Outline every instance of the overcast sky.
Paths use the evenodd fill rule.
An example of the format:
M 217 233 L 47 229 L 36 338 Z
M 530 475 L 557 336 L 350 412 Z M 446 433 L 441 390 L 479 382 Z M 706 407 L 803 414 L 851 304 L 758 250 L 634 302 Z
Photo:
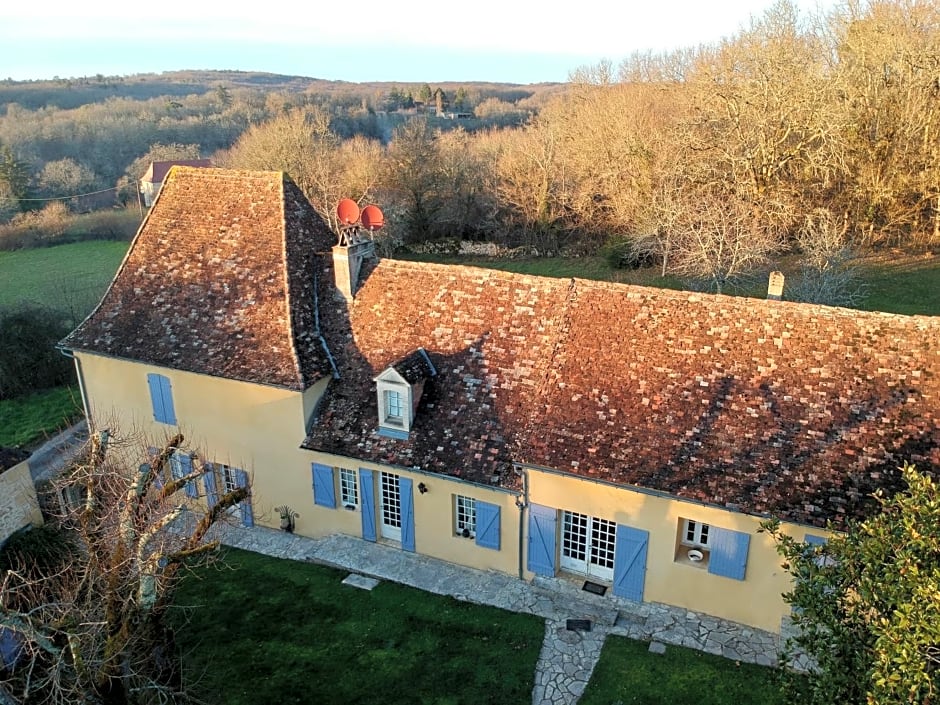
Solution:
M 414 0 L 341 2 L 332 7 L 316 0 L 301 4 L 282 0 L 266 3 L 208 3 L 203 0 L 160 0 L 153 2 L 114 0 L 24 2 L 9 0 L 0 11 L 0 78 L 28 79 L 93 75 L 118 75 L 186 69 L 228 69 L 265 71 L 335 80 L 416 82 L 481 81 L 524 83 L 566 80 L 570 70 L 608 58 L 616 63 L 635 51 L 657 51 L 714 42 L 735 32 L 772 4 L 772 0 L 647 0 L 641 3 L 574 0 L 562 3 L 503 0 L 475 0 L 460 2 Z M 796 0 L 805 11 L 816 9 L 816 0 Z

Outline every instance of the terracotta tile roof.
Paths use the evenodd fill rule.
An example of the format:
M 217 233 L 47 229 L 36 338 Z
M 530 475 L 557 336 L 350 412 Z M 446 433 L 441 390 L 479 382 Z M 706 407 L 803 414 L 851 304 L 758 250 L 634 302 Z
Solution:
M 162 183 L 165 179 L 168 172 L 174 166 L 181 166 L 205 168 L 213 166 L 210 159 L 197 159 L 195 160 L 186 160 L 156 161 L 151 163 L 147 171 L 141 180 L 152 183 Z
M 564 280 L 507 275 L 493 270 L 416 264 L 384 259 L 368 275 L 346 313 L 344 303 L 334 303 L 333 315 L 327 318 L 326 335 L 339 367 L 341 380 L 330 385 L 317 422 L 304 446 L 404 466 L 415 466 L 489 483 L 494 475 L 510 478 L 516 431 L 524 428 L 540 375 L 557 337 L 555 308 L 564 304 L 568 285 Z M 378 423 L 374 377 L 419 347 L 424 347 L 438 374 L 426 381 L 416 417 L 408 441 L 388 439 L 375 433 Z
M 872 510 L 868 496 L 876 487 L 897 488 L 896 466 L 905 460 L 940 466 L 940 319 L 879 314 L 781 302 L 693 294 L 577 280 L 548 279 L 463 267 L 383 261 L 371 272 L 346 313 L 335 303 L 328 333 L 343 380 L 332 384 L 305 447 L 448 473 L 487 483 L 497 474 L 502 485 L 513 486 L 512 461 L 535 464 L 598 479 L 639 486 L 734 509 L 812 524 L 833 520 L 839 526 Z M 374 375 L 419 346 L 425 347 L 439 374 L 427 382 L 409 441 L 378 437 Z
M 62 342 L 63 346 L 205 374 L 302 390 L 329 372 L 329 365 L 315 331 L 315 252 L 328 250 L 336 240 L 293 182 L 281 173 L 176 167 L 163 185 L 163 193 L 142 225 L 108 291 L 90 316 Z

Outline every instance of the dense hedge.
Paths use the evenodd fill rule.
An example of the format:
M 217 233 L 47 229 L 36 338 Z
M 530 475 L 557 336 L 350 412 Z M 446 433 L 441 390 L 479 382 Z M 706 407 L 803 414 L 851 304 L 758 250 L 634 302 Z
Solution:
M 7 399 L 71 382 L 74 373 L 72 363 L 55 348 L 56 343 L 69 332 L 64 313 L 47 308 L 35 306 L 24 306 L 11 309 L 0 309 L 0 399 Z

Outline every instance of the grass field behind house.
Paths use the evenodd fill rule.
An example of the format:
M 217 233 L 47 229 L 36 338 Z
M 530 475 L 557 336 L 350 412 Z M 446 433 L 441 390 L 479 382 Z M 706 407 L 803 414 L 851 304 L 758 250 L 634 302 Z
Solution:
M 777 705 L 785 702 L 775 681 L 775 671 L 771 668 L 736 662 L 722 657 L 680 647 L 668 646 L 664 655 L 650 654 L 648 643 L 610 635 L 605 642 L 601 656 L 579 705 Z
M 530 702 L 536 663 L 545 631 L 542 619 L 476 605 L 384 581 L 371 592 L 340 584 L 347 572 L 307 563 L 276 559 L 233 549 L 225 552 L 223 564 L 198 570 L 186 577 L 176 597 L 177 640 L 190 691 L 210 705 L 303 704 L 313 703 L 362 704 L 506 705 Z
M 920 256 L 884 254 L 861 259 L 860 266 L 868 294 L 860 309 L 905 314 L 940 315 L 940 256 Z M 521 259 L 507 260 L 479 257 L 461 257 L 434 255 L 408 255 L 409 260 L 462 264 L 542 276 L 584 278 L 659 288 L 681 290 L 685 288 L 683 281 L 673 276 L 661 277 L 659 268 L 653 267 L 636 270 L 613 269 L 603 257 Z M 788 278 L 796 275 L 799 269 L 798 260 L 791 256 L 774 263 L 773 267 L 781 269 Z M 766 277 L 758 277 L 759 281 L 747 291 L 739 293 L 758 298 L 766 297 Z
M 119 241 L 88 241 L 51 247 L 0 252 L 0 307 L 33 304 L 51 307 L 66 312 L 76 325 L 94 308 L 113 277 L 130 244 Z
M 65 386 L 42 391 L 20 398 L 0 400 L 0 446 L 30 446 L 46 439 L 68 427 L 82 417 L 83 409 L 78 386 Z

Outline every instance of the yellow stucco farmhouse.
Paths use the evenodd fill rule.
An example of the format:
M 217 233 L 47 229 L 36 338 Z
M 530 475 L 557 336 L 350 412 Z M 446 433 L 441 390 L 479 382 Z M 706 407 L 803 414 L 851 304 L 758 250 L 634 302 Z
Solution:
M 277 505 L 299 511 L 295 531 L 311 537 L 340 533 L 519 578 L 566 574 L 608 585 L 619 597 L 678 605 L 777 633 L 789 610 L 780 597 L 790 584 L 768 536 L 758 532 L 760 519 L 775 515 L 797 539 L 823 540 L 827 520 L 837 529 L 872 510 L 871 491 L 897 488 L 901 461 L 940 465 L 940 320 L 668 291 L 572 279 L 541 278 L 474 268 L 374 259 L 367 243 L 340 244 L 290 179 L 279 173 L 175 167 L 171 172 L 104 298 L 94 312 L 61 344 L 74 354 L 92 426 L 138 430 L 158 444 L 179 430 L 212 470 L 186 490 L 195 501 L 214 502 L 221 492 L 251 481 L 251 501 L 243 503 L 240 521 L 278 526 Z M 194 458 L 180 452 L 171 471 L 185 473 Z

